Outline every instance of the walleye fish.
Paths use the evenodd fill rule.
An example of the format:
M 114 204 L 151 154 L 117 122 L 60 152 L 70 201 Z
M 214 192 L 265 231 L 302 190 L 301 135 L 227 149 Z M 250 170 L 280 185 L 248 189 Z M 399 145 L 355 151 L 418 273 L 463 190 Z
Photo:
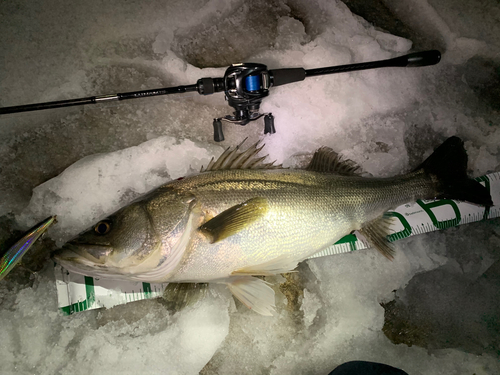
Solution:
M 393 250 L 387 240 L 391 218 L 384 215 L 389 209 L 418 199 L 451 198 L 491 207 L 492 202 L 488 189 L 466 176 L 467 156 L 461 139 L 451 136 L 414 172 L 391 178 L 365 178 L 356 174 L 358 167 L 351 161 L 344 161 L 332 150 L 325 147 L 318 150 L 305 170 L 284 169 L 257 156 L 261 149 L 257 144 L 243 151 L 240 146 L 226 151 L 197 175 L 167 183 L 101 221 L 62 248 L 55 256 L 56 261 L 70 271 L 103 278 L 134 280 L 146 282 L 190 283 L 226 283 L 233 295 L 248 307 L 263 315 L 272 315 L 274 304 L 274 291 L 262 280 L 253 276 L 277 274 L 292 271 L 299 262 L 331 245 L 345 235 L 357 229 L 387 258 L 393 259 Z

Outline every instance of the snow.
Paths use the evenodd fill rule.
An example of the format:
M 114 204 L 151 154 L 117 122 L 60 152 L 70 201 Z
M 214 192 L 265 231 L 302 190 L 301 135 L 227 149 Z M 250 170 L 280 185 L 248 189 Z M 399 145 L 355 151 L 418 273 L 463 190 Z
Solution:
M 248 144 L 264 139 L 270 158 L 286 165 L 300 164 L 301 157 L 326 144 L 362 165 L 365 171 L 378 177 L 398 174 L 414 168 L 447 136 L 460 135 L 468 151 L 470 173 L 476 176 L 499 170 L 498 58 L 500 49 L 499 6 L 495 1 L 380 0 L 380 8 L 411 31 L 408 39 L 377 28 L 377 16 L 366 12 L 366 20 L 355 14 L 342 2 L 322 0 L 254 1 L 231 0 L 70 2 L 10 0 L 0 3 L 0 48 L 3 64 L 0 74 L 0 106 L 6 106 L 196 83 L 201 77 L 222 77 L 229 63 L 260 62 L 272 68 L 303 67 L 307 69 L 389 58 L 424 49 L 440 49 L 444 57 L 439 65 L 429 67 L 382 69 L 308 78 L 301 82 L 273 88 L 260 109 L 275 116 L 276 135 L 263 135 L 263 121 L 241 126 L 224 124 L 225 142 L 213 143 L 212 119 L 231 113 L 221 93 L 205 97 L 193 93 L 0 116 L 0 210 L 2 242 L 15 230 L 24 229 L 50 215 L 57 214 L 59 222 L 47 235 L 59 245 L 103 217 L 164 182 L 193 173 L 215 156 L 248 137 Z M 395 260 L 391 263 L 372 250 L 311 260 L 299 265 L 299 272 L 284 285 L 283 277 L 275 277 L 277 317 L 261 317 L 233 300 L 226 288 L 212 287 L 202 301 L 175 312 L 160 300 L 135 302 L 108 309 L 64 316 L 57 310 L 56 289 L 50 260 L 32 278 L 13 277 L 0 283 L 0 357 L 4 374 L 138 374 L 227 374 L 231 373 L 326 374 L 348 360 L 372 360 L 401 368 L 411 374 L 490 374 L 498 372 L 498 274 L 498 220 L 494 220 L 399 241 Z M 393 300 L 395 316 L 389 319 L 383 308 Z M 363 1 L 344 1 L 350 6 L 356 5 L 363 16 Z M 441 331 L 434 322 L 451 324 Z

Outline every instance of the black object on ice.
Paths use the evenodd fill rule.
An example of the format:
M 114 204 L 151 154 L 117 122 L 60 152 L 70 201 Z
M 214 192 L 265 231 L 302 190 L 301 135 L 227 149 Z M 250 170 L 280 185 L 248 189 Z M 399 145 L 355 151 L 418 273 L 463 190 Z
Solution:
M 226 71 L 223 78 L 200 78 L 196 84 L 166 88 L 105 95 L 74 99 L 0 108 L 0 114 L 6 114 L 97 103 L 114 100 L 122 100 L 198 91 L 202 96 L 224 91 L 229 105 L 234 108 L 233 114 L 214 119 L 214 141 L 223 141 L 222 121 L 240 125 L 245 125 L 265 115 L 265 133 L 275 133 L 274 118 L 271 113 L 259 113 L 260 104 L 263 98 L 269 95 L 269 88 L 304 80 L 307 77 L 386 67 L 418 67 L 437 64 L 441 58 L 440 52 L 436 50 L 419 52 L 385 60 L 311 69 L 291 68 L 268 70 L 266 65 L 254 63 L 240 63 L 231 65 Z
M 379 363 L 374 362 L 358 361 L 352 361 L 343 364 L 339 366 L 327 375 L 409 375 L 404 371 L 391 366 Z

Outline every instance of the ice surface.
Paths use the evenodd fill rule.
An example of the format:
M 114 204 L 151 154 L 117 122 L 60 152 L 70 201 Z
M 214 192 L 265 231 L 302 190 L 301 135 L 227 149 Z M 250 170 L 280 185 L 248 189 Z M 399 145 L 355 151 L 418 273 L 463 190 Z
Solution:
M 0 315 L 2 326 L 0 345 L 3 361 L 2 374 L 29 374 L 81 373 L 92 374 L 148 373 L 197 374 L 204 367 L 228 334 L 229 317 L 228 306 L 229 298 L 208 294 L 200 305 L 187 308 L 180 313 L 172 314 L 155 300 L 127 305 L 125 309 L 119 307 L 99 312 L 95 311 L 64 318 L 58 311 L 53 277 L 40 276 L 33 287 L 16 291 L 16 296 L 9 301 L 3 300 Z M 1 290 L 5 294 L 5 285 Z
M 225 125 L 226 142 L 215 144 L 212 140 L 212 119 L 232 112 L 220 93 L 205 97 L 195 94 L 161 97 L 0 117 L 0 213 L 3 233 L 26 227 L 47 215 L 58 214 L 59 224 L 48 234 L 60 243 L 143 193 L 168 180 L 194 172 L 212 156 L 248 137 L 250 143 L 264 138 L 270 158 L 291 166 L 319 146 L 327 145 L 361 164 L 366 172 L 379 176 L 398 174 L 417 166 L 445 138 L 455 134 L 465 139 L 471 173 L 478 175 L 499 169 L 498 67 L 499 63 L 498 2 L 491 1 L 377 1 L 393 34 L 403 25 L 406 39 L 379 29 L 377 6 L 360 19 L 343 2 L 322 0 L 246 1 L 238 0 L 68 2 L 8 0 L 0 3 L 1 56 L 0 87 L 2 106 L 195 83 L 200 77 L 221 77 L 228 64 L 242 61 L 266 63 L 271 68 L 299 67 L 312 68 L 387 58 L 410 52 L 413 40 L 418 49 L 440 48 L 444 58 L 438 66 L 412 69 L 384 69 L 310 78 L 299 83 L 273 88 L 260 108 L 275 115 L 276 134 L 264 136 L 261 121 L 244 127 Z M 14 277 L 0 284 L 0 355 L 3 373 L 150 374 L 227 374 L 231 373 L 326 374 L 339 364 L 351 360 L 371 360 L 399 367 L 411 374 L 498 374 L 498 313 L 492 300 L 498 291 L 498 221 L 417 237 L 398 243 L 396 259 L 390 264 L 372 250 L 311 260 L 300 265 L 298 274 L 274 278 L 278 316 L 271 318 L 260 316 L 233 301 L 226 290 L 213 288 L 204 300 L 176 313 L 159 301 L 142 301 L 101 311 L 89 311 L 66 317 L 57 312 L 55 288 L 50 261 L 43 272 L 24 281 Z M 463 337 L 432 328 L 438 314 L 451 317 L 454 332 L 461 329 L 478 340 L 466 344 Z M 467 302 L 451 304 L 454 310 L 465 310 L 462 321 L 440 298 L 462 299 L 472 292 L 481 309 Z M 394 300 L 395 318 L 384 316 L 383 306 Z M 406 311 L 414 318 L 405 329 L 397 327 Z M 443 286 L 422 298 L 420 293 L 433 285 Z M 345 1 L 363 11 L 363 1 Z M 487 314 L 488 320 L 478 323 L 477 314 Z M 391 332 L 402 338 L 397 345 Z

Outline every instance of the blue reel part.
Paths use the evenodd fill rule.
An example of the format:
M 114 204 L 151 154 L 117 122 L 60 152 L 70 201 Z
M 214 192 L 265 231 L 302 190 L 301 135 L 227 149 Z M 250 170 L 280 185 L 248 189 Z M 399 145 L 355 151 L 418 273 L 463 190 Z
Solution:
M 261 79 L 260 75 L 250 75 L 246 77 L 245 78 L 245 82 L 246 90 L 250 92 L 259 90 L 261 85 Z

